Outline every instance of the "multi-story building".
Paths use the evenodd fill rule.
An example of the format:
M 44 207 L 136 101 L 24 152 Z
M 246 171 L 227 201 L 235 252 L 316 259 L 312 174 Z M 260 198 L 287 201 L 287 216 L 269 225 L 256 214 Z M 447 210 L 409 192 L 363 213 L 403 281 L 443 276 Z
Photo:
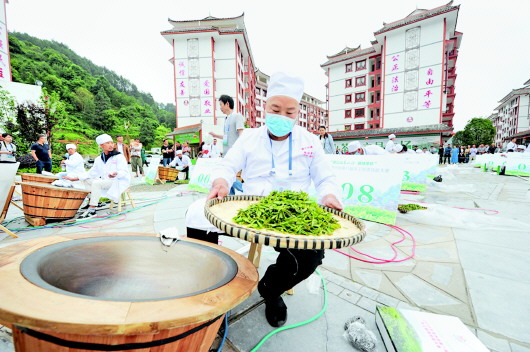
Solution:
M 496 133 L 495 140 L 496 144 L 502 144 L 506 145 L 510 139 L 517 138 L 519 144 L 527 143 L 530 139 L 530 80 L 524 83 L 524 87 L 518 89 L 514 89 L 498 102 L 501 104 L 494 109 L 497 111 L 488 117 L 496 128 Z
M 368 143 L 385 143 L 385 134 L 392 133 L 399 135 L 407 135 L 408 140 L 425 145 L 439 144 L 450 137 L 453 125 L 456 71 L 455 67 L 462 36 L 456 29 L 459 6 L 452 6 L 452 2 L 430 10 L 417 9 L 404 18 L 390 23 L 384 23 L 383 27 L 374 33 L 375 39 L 369 48 L 346 48 L 336 54 L 328 56 L 328 61 L 321 65 L 328 77 L 327 92 L 327 100 L 329 113 L 329 129 L 335 139 L 369 139 Z
M 222 94 L 230 95 L 235 101 L 234 111 L 244 115 L 249 126 L 254 127 L 256 122 L 255 87 L 255 68 L 249 41 L 244 24 L 244 15 L 232 18 L 216 18 L 210 16 L 200 20 L 177 21 L 169 19 L 172 29 L 161 32 L 162 36 L 172 45 L 172 56 L 170 60 L 174 68 L 174 86 L 177 128 L 200 124 L 211 130 L 222 130 L 225 116 L 219 109 L 218 99 Z
M 309 131 L 314 131 L 318 130 L 319 126 L 328 126 L 326 110 L 324 102 L 306 93 L 304 93 L 300 102 L 299 109 L 298 124 Z M 266 99 L 269 80 L 271 77 L 257 69 L 256 74 L 256 128 L 264 124 L 265 124 L 265 111 L 264 107 Z

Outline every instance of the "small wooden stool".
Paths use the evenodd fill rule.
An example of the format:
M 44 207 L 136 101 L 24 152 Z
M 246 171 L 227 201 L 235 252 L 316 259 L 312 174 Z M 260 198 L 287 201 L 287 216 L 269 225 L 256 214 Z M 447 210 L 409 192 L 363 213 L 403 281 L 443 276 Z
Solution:
M 127 189 L 121 194 L 120 199 L 118 202 L 118 212 L 120 213 L 122 210 L 122 205 L 125 206 L 127 202 L 128 201 L 130 202 L 132 208 L 135 208 L 134 200 L 133 199 L 130 192 L 130 189 Z M 114 201 L 111 200 L 110 206 L 110 210 L 114 208 Z M 126 198 L 128 197 L 128 200 Z
M 250 248 L 248 255 L 248 260 L 252 262 L 253 265 L 257 268 L 259 268 L 260 261 L 261 257 L 261 253 L 263 245 L 255 243 L 251 243 Z M 286 294 L 291 295 L 295 294 L 294 293 L 294 288 L 292 288 L 288 290 L 287 289 Z

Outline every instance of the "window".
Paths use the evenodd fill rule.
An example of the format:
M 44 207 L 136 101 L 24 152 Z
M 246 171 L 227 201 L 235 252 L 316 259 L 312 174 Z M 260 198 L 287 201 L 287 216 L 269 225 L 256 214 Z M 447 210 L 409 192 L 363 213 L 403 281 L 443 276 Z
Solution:
M 256 88 L 256 95 L 260 95 L 260 88 Z
M 261 111 L 256 111 L 256 116 L 260 118 L 261 118 Z
M 257 99 L 256 100 L 256 106 L 261 106 L 261 100 Z
M 355 96 L 355 102 L 361 102 L 366 100 L 365 97 L 365 92 L 361 92 L 363 93 L 356 93 Z
M 262 90 L 263 96 L 264 97 L 268 96 L 267 95 L 267 90 Z
M 344 66 L 346 66 L 346 70 L 344 71 L 348 72 L 351 72 L 352 70 L 352 66 L 353 64 L 351 63 L 349 63 Z
M 356 87 L 361 86 L 365 86 L 366 84 L 366 77 L 364 76 L 360 76 L 362 77 L 357 77 L 355 80 L 355 85 Z
M 355 109 L 355 118 L 357 118 L 364 117 L 365 115 L 365 109 L 363 108 L 359 108 L 361 109 Z
M 357 61 L 356 64 L 356 71 L 362 70 L 366 69 L 366 60 L 361 60 L 363 61 Z
M 347 88 L 352 87 L 352 79 L 346 79 L 345 82 L 345 87 Z
M 350 109 L 346 110 L 345 111 L 345 116 L 343 117 L 347 118 L 351 118 L 352 116 L 352 110 Z
M 345 125 L 344 128 L 345 126 L 345 131 L 350 131 L 351 129 L 351 125 Z
M 345 103 L 351 103 L 352 101 L 352 95 L 350 94 L 346 95 L 345 96 Z
M 354 127 L 355 130 L 360 130 L 364 129 L 364 124 L 355 124 Z

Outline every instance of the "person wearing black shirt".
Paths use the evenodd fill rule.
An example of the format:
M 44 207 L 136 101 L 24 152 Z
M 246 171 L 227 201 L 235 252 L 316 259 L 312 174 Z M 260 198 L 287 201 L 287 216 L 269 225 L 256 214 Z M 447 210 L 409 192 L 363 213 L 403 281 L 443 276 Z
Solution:
M 168 164 L 171 163 L 174 158 L 175 153 L 174 152 L 173 145 L 169 143 L 167 139 L 163 139 L 163 146 L 161 147 L 161 151 L 163 155 L 163 157 L 162 162 L 164 167 L 167 167 Z
M 442 164 L 443 163 L 444 149 L 443 145 L 440 145 L 440 146 L 438 150 L 439 160 L 439 164 Z
M 36 160 L 36 173 L 41 174 L 43 169 L 48 172 L 52 172 L 52 156 L 50 148 L 47 142 L 47 136 L 43 134 L 38 136 L 37 142 L 33 144 L 30 148 L 32 157 Z

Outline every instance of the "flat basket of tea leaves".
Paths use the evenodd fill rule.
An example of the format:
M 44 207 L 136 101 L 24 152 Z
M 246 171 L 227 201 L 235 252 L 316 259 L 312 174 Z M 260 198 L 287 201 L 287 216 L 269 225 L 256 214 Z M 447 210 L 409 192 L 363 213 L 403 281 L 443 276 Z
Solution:
M 206 201 L 205 210 L 206 218 L 215 226 L 229 235 L 251 242 L 279 248 L 310 249 L 330 249 L 346 247 L 360 242 L 366 236 L 364 223 L 349 214 L 330 208 L 319 205 L 302 192 L 284 191 L 282 192 L 272 192 L 268 197 L 247 195 L 227 196 L 221 200 L 213 199 Z

